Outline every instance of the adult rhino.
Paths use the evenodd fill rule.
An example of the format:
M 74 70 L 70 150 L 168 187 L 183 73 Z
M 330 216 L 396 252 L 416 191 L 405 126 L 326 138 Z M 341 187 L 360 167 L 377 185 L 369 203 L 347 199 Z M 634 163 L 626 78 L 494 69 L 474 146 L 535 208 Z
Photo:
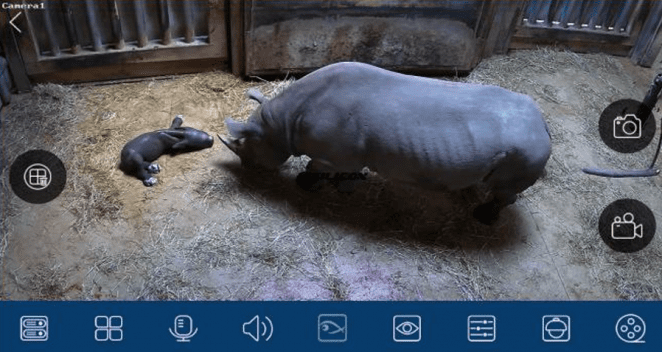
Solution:
M 293 84 L 281 94 L 269 101 L 257 90 L 250 90 L 247 96 L 261 103 L 247 123 L 239 123 L 230 118 L 225 120 L 232 139 L 221 141 L 240 157 L 243 166 L 276 169 L 291 155 L 306 155 L 312 158 L 306 169 L 311 172 L 357 172 L 366 166 L 384 177 L 417 185 L 427 189 L 461 189 L 480 183 L 489 185 L 493 199 L 475 208 L 474 217 L 486 224 L 493 224 L 502 208 L 515 202 L 516 195 L 532 185 L 542 175 L 551 151 L 550 136 L 537 104 L 528 96 L 494 86 L 451 82 L 396 73 L 365 64 L 345 62 L 330 65 L 313 72 Z

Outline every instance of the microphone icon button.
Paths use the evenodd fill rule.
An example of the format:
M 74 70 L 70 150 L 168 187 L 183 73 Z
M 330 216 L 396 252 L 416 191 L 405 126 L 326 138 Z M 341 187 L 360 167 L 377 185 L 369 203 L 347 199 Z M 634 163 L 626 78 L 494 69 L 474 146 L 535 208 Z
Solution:
M 192 318 L 188 315 L 177 315 L 174 320 L 174 332 L 172 328 L 169 328 L 170 333 L 177 339 L 177 342 L 190 342 L 190 338 L 194 336 L 197 333 L 198 329 L 194 327 Z

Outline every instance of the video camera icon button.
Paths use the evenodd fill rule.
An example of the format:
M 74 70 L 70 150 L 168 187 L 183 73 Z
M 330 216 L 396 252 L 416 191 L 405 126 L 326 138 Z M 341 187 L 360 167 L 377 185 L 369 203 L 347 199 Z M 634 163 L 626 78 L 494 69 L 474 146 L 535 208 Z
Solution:
M 630 199 L 621 199 L 612 203 L 604 209 L 600 217 L 599 224 L 599 233 L 604 242 L 611 248 L 617 251 L 627 253 L 635 252 L 644 248 L 652 241 L 656 227 L 656 221 L 653 213 L 647 206 L 638 200 Z

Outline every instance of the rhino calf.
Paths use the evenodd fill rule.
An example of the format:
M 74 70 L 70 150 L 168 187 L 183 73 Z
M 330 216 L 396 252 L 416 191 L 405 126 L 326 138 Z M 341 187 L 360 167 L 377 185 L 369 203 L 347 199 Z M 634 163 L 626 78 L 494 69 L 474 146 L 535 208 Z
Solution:
M 172 122 L 170 128 L 155 131 L 142 134 L 128 142 L 121 151 L 119 168 L 126 174 L 132 175 L 141 180 L 145 186 L 152 186 L 157 183 L 157 179 L 151 175 L 160 172 L 160 167 L 154 161 L 164 154 L 168 154 L 172 155 L 205 149 L 213 146 L 213 137 L 202 131 L 188 127 L 181 127 L 183 120 L 183 115 L 177 115 Z
M 537 104 L 528 96 L 494 86 L 451 82 L 396 73 L 365 64 L 348 62 L 330 65 L 313 72 L 293 84 L 281 94 L 269 101 L 256 90 L 250 90 L 247 95 L 260 103 L 247 123 L 239 123 L 230 118 L 225 119 L 232 138 L 222 142 L 239 156 L 244 166 L 276 169 L 291 155 L 306 155 L 311 158 L 307 172 L 360 172 L 365 166 L 387 178 L 414 184 L 427 189 L 461 189 L 483 182 L 490 188 L 493 200 L 474 209 L 474 216 L 483 223 L 490 224 L 496 220 L 501 209 L 515 201 L 518 194 L 533 184 L 542 174 L 551 151 L 550 136 Z

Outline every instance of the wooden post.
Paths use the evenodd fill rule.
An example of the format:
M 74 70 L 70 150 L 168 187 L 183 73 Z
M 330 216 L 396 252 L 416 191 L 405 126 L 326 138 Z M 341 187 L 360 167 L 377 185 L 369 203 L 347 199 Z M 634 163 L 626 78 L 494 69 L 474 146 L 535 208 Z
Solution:
M 517 25 L 517 21 L 521 18 L 521 14 L 525 5 L 525 1 L 505 1 L 491 0 L 490 6 L 486 20 L 490 21 L 489 31 L 481 57 L 485 58 L 495 54 L 505 54 L 508 50 L 511 38 Z
M 244 14 L 244 0 L 229 0 L 229 10 L 230 14 L 229 18 L 230 26 L 230 41 L 229 45 L 230 49 L 230 58 L 232 73 L 237 76 L 241 76 L 245 75 L 245 37 Z
M 656 1 L 648 13 L 647 18 L 639 34 L 636 42 L 631 52 L 631 58 L 632 62 L 645 67 L 651 67 L 662 46 L 662 1 Z

